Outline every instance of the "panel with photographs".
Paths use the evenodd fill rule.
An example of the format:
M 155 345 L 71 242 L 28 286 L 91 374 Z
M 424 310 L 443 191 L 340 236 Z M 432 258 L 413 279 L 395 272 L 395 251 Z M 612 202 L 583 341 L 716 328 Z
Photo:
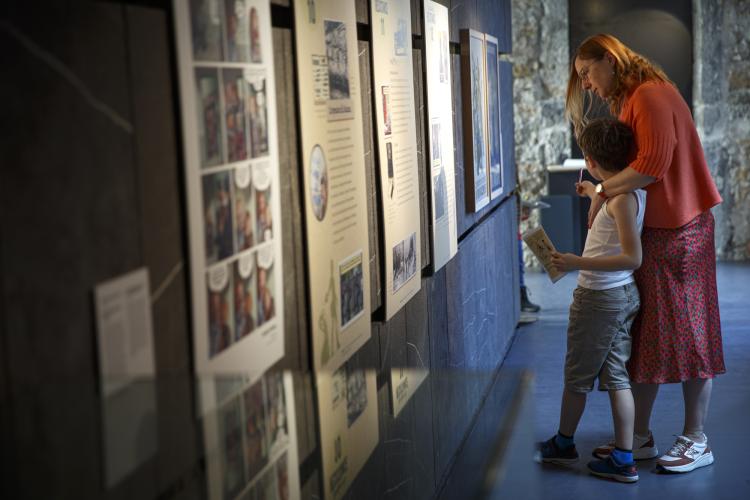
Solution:
M 372 2 L 370 6 L 371 24 L 381 27 L 372 32 L 372 89 L 375 99 L 375 115 L 380 183 L 380 200 L 382 207 L 382 223 L 385 252 L 384 288 L 385 320 L 392 318 L 420 290 L 421 280 L 411 279 L 421 266 L 420 237 L 420 220 L 411 215 L 421 213 L 422 198 L 419 193 L 420 177 L 420 156 L 422 152 L 416 142 L 417 116 L 414 92 L 414 69 L 413 52 L 409 49 L 411 37 L 411 3 L 406 1 L 384 3 Z M 415 253 L 409 254 L 409 245 L 414 245 Z
M 335 370 L 371 336 L 367 200 L 367 186 L 362 112 L 362 90 L 360 86 L 356 14 L 354 3 L 331 0 L 318 0 L 311 2 L 296 0 L 293 7 L 297 88 L 304 202 L 306 263 L 311 334 L 311 350 L 316 370 Z
M 462 79 L 462 99 L 466 104 L 463 108 L 465 169 L 466 177 L 466 193 L 467 209 L 472 212 L 476 212 L 488 204 L 490 200 L 490 194 L 488 180 L 487 135 L 486 124 L 486 88 L 484 34 L 472 30 L 460 30 L 461 43 Z
M 431 261 L 433 273 L 444 266 L 457 252 L 457 229 L 454 168 L 453 115 L 452 105 L 453 101 L 451 78 L 449 38 L 449 15 L 448 8 L 430 0 L 425 0 L 424 7 L 425 72 L 428 110 L 430 166 L 432 185 L 431 199 L 432 203 L 431 246 L 432 256 Z
M 486 87 L 487 91 L 486 127 L 488 139 L 487 144 L 487 156 L 489 164 L 489 176 L 490 194 L 492 199 L 499 197 L 503 192 L 503 178 L 501 152 L 502 148 L 500 112 L 500 98 L 498 52 L 498 42 L 495 37 L 485 34 Z
M 296 465 L 296 446 L 293 442 L 293 431 L 289 426 L 293 419 L 292 404 L 289 400 L 291 384 L 291 374 L 271 373 L 261 379 L 237 391 L 221 404 L 216 413 L 216 420 L 207 419 L 207 424 L 214 433 L 208 443 L 209 497 L 214 498 L 237 499 L 275 499 L 284 500 L 298 497 Z
M 273 237 L 273 228 L 270 204 L 272 193 L 270 178 L 264 165 L 251 169 L 246 166 L 203 176 L 205 242 L 207 262 L 210 266 L 206 272 L 208 319 L 209 357 L 212 358 L 276 317 L 277 283 L 274 248 L 271 244 Z
M 321 372 L 317 374 L 318 393 L 318 409 L 320 413 L 320 446 L 323 465 L 324 498 L 340 499 L 345 497 L 350 486 L 376 447 L 378 440 L 378 413 L 375 371 L 357 369 L 356 355 L 334 372 Z
M 186 179 L 189 221 L 196 371 L 201 375 L 252 372 L 256 378 L 283 356 L 282 245 L 279 237 L 280 207 L 274 76 L 270 3 L 263 0 L 174 0 L 185 154 Z M 214 391 L 199 398 L 205 412 L 217 404 Z

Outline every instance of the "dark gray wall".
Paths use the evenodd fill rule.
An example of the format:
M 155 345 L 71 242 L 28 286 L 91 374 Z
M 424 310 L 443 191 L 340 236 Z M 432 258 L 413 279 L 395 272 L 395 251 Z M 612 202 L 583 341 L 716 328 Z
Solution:
M 189 283 L 179 117 L 170 1 L 137 2 L 151 7 L 128 6 L 117 3 L 57 1 L 44 6 L 19 1 L 0 7 L 1 65 L 7 69 L 0 84 L 6 102 L 0 145 L 3 155 L 0 170 L 0 397 L 3 479 L 0 498 L 202 498 L 205 494 L 201 428 L 195 414 Z M 429 198 L 426 158 L 420 154 L 421 223 L 424 267 L 421 292 L 388 323 L 374 320 L 371 339 L 357 354 L 353 365 L 378 369 L 379 445 L 349 492 L 349 498 L 382 497 L 425 498 L 440 490 L 484 397 L 513 336 L 518 317 L 517 213 L 515 195 L 495 201 L 476 215 L 465 211 L 458 42 L 458 29 L 473 28 L 498 36 L 503 50 L 510 50 L 509 2 L 450 2 L 454 85 L 456 188 L 458 196 L 459 254 L 436 274 L 429 273 Z M 95 284 L 143 265 L 150 270 L 152 290 L 165 288 L 153 305 L 157 376 L 158 454 L 112 490 L 105 489 L 92 291 Z M 274 40 L 284 233 L 286 354 L 276 367 L 296 369 L 299 446 L 306 493 L 320 491 L 310 368 L 299 166 L 293 32 L 286 24 L 292 11 L 276 6 Z M 390 416 L 389 368 L 426 365 L 432 373 L 397 419 Z M 381 307 L 378 176 L 372 160 L 367 165 L 374 307 Z M 413 1 L 413 20 L 418 149 L 424 151 L 425 96 L 421 36 L 421 2 Z M 367 2 L 359 1 L 361 88 L 369 88 L 370 66 Z M 512 107 L 504 106 L 504 153 L 513 154 Z M 365 145 L 373 148 L 372 101 L 364 95 Z M 510 67 L 502 64 L 503 103 L 512 103 Z M 514 164 L 506 160 L 506 187 L 515 188 Z

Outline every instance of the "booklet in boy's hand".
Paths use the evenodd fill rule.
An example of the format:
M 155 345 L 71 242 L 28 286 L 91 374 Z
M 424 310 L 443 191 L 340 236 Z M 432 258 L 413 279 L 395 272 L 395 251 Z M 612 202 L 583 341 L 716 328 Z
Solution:
M 542 227 L 537 227 L 526 231 L 522 236 L 524 241 L 544 267 L 552 282 L 555 283 L 567 273 L 558 270 L 552 265 L 551 258 L 551 253 L 555 251 L 555 247 Z

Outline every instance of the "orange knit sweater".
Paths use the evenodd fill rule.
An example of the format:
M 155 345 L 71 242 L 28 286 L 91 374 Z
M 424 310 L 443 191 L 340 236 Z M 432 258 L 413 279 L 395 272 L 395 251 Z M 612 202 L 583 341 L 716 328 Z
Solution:
M 656 181 L 646 187 L 647 199 L 644 225 L 648 227 L 665 228 L 678 228 L 722 201 L 706 163 L 703 150 L 689 108 L 675 87 L 669 83 L 655 82 L 644 82 L 631 91 L 622 108 L 619 119 L 631 126 L 634 132 L 636 150 L 629 166 L 644 175 L 655 177 Z

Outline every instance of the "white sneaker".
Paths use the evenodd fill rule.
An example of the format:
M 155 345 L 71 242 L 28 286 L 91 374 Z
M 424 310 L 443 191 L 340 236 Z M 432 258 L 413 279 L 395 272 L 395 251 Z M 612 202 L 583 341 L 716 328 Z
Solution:
M 671 449 L 657 460 L 657 465 L 669 472 L 689 472 L 697 468 L 706 466 L 712 464 L 714 460 L 712 452 L 707 443 L 707 438 L 704 443 L 698 443 L 691 440 L 684 436 L 678 436 L 677 439 Z
M 658 456 L 658 450 L 654 442 L 653 436 L 650 431 L 647 439 L 639 439 L 638 435 L 634 435 L 633 440 L 633 456 L 634 460 L 644 460 L 654 458 Z M 610 455 L 615 446 L 615 442 L 612 441 L 604 445 L 595 448 L 592 453 L 596 458 L 605 459 Z

